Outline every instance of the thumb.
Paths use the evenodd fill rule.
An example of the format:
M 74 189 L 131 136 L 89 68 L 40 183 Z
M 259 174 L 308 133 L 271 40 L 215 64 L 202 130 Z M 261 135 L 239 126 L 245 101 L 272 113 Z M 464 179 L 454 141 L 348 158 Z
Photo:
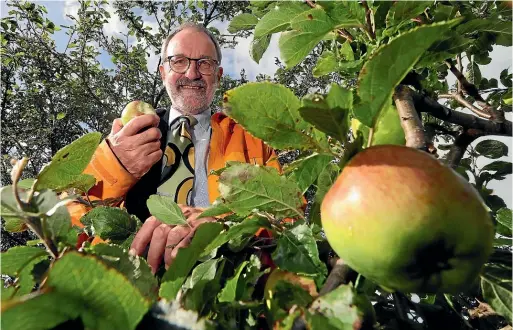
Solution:
M 123 127 L 123 125 L 120 118 L 116 118 L 113 122 L 111 130 L 110 135 L 114 135 L 118 133 Z

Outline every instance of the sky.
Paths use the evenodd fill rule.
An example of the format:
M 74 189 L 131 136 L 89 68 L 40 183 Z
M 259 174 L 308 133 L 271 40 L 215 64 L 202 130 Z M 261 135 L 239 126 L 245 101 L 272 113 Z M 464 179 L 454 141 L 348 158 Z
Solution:
M 247 76 L 250 81 L 254 80 L 257 74 L 262 73 L 272 76 L 276 70 L 275 57 L 279 57 L 279 52 L 277 40 L 278 36 L 274 35 L 269 47 L 258 65 L 253 61 L 249 54 L 250 45 L 252 38 L 240 39 L 235 49 L 222 49 L 224 74 L 238 79 L 240 71 L 244 69 Z M 74 22 L 65 15 L 75 15 L 78 9 L 78 1 L 69 0 L 65 1 L 38 1 L 39 5 L 44 5 L 48 11 L 48 18 L 58 25 L 70 25 Z M 489 79 L 494 78 L 498 79 L 501 71 L 505 68 L 509 68 L 511 73 L 512 59 L 511 47 L 495 46 L 491 54 L 492 60 L 491 64 L 484 66 L 480 66 L 482 76 Z M 508 175 L 506 180 L 491 182 L 489 188 L 496 190 L 496 194 L 502 196 L 510 209 L 513 205 L 512 182 L 512 175 Z M 107 35 L 118 36 L 127 32 L 126 26 L 114 12 L 113 8 L 110 4 L 106 9 L 112 14 L 108 23 L 104 25 L 104 30 Z M 63 50 L 68 40 L 63 30 L 53 34 L 58 49 Z M 500 159 L 512 161 L 513 145 L 512 137 L 497 137 L 492 137 L 506 143 L 509 149 L 509 155 Z M 153 54 L 148 59 L 148 69 L 154 72 L 157 68 L 158 55 Z M 155 18 L 150 18 L 143 15 L 144 24 L 156 30 L 157 26 Z M 229 22 L 216 22 L 212 24 L 222 33 L 226 32 Z M 111 66 L 110 56 L 106 54 L 101 54 L 98 59 L 106 67 Z M 0 0 L 0 9 L 2 18 L 7 15 L 7 8 L 5 0 Z M 483 165 L 490 162 L 490 160 L 480 159 L 478 164 Z M 490 137 L 485 137 L 477 140 L 474 145 Z M 454 83 L 455 78 L 449 77 L 449 84 Z M 512 120 L 512 113 L 507 113 L 507 119 Z M 135 38 L 132 37 L 131 42 L 135 43 Z

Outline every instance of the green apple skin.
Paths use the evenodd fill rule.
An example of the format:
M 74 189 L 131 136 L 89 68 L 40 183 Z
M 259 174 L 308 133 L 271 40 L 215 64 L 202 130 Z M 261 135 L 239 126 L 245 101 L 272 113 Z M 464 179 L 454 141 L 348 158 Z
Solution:
M 123 110 L 121 116 L 121 120 L 124 126 L 132 119 L 137 116 L 147 114 L 157 114 L 153 107 L 149 104 L 139 100 L 135 100 L 127 104 Z
M 365 149 L 351 159 L 326 195 L 321 206 L 321 219 L 328 241 L 336 253 L 353 269 L 387 289 L 405 292 L 428 293 L 454 293 L 463 292 L 472 287 L 493 249 L 494 227 L 486 206 L 478 193 L 471 184 L 427 153 L 411 148 L 395 145 L 382 145 Z

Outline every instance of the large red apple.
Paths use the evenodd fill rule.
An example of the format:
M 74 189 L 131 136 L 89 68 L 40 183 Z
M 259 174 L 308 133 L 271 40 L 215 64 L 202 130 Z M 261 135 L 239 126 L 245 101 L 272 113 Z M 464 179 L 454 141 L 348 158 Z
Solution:
M 352 268 L 386 288 L 406 292 L 431 293 L 438 292 L 455 293 L 465 291 L 475 282 L 483 265 L 491 253 L 494 234 L 494 227 L 486 207 L 477 191 L 453 170 L 443 165 L 429 154 L 412 148 L 394 145 L 384 145 L 369 148 L 359 153 L 351 159 L 326 195 L 321 207 L 321 219 L 328 241 L 337 254 Z
M 135 100 L 126 105 L 122 112 L 121 116 L 121 120 L 124 126 L 132 119 L 137 116 L 147 114 L 156 114 L 156 112 L 153 107 L 153 106 L 149 104 L 139 100 Z

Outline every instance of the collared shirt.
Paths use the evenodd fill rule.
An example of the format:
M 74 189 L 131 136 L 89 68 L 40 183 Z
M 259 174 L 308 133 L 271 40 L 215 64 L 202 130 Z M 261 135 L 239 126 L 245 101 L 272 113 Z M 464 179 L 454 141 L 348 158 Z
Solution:
M 211 112 L 209 108 L 201 113 L 193 116 L 198 122 L 192 129 L 191 135 L 195 151 L 195 176 L 192 194 L 192 206 L 201 207 L 206 207 L 210 206 L 207 181 L 207 169 L 211 131 L 211 126 L 210 122 L 211 116 Z M 171 107 L 170 111 L 168 124 L 172 123 L 175 118 L 184 115 Z

